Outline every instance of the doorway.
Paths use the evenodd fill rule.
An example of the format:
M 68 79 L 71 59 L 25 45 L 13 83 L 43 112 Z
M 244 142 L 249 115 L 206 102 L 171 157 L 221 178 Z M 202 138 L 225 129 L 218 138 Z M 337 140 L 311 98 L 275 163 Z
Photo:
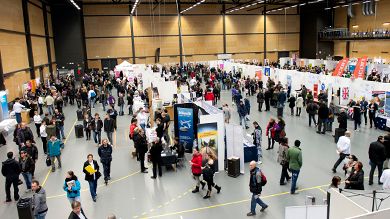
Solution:
M 102 70 L 107 71 L 113 70 L 117 64 L 117 59 L 103 59 L 101 60 Z

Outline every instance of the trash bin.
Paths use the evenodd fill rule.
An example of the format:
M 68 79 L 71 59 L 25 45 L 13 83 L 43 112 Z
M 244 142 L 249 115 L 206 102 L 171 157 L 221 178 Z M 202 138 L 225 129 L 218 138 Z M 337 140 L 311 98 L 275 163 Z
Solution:
M 21 198 L 17 203 L 17 207 L 19 219 L 34 219 L 32 209 L 32 198 Z

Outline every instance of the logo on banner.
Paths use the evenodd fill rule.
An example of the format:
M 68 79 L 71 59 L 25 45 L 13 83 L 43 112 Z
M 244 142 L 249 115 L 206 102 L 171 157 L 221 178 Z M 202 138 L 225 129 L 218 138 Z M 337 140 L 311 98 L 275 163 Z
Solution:
M 347 87 L 343 87 L 342 90 L 342 97 L 345 101 L 346 100 L 349 98 L 349 88 Z
M 321 90 L 325 90 L 325 84 L 323 82 L 321 85 Z
M 363 80 L 364 76 L 365 70 L 367 63 L 367 56 L 362 57 L 364 58 L 359 58 L 353 73 L 355 79 L 358 78 L 362 78 Z
M 266 67 L 264 71 L 264 75 L 266 76 L 270 76 L 270 68 L 268 67 Z
M 335 69 L 332 75 L 333 76 L 337 76 L 341 77 L 343 75 L 345 67 L 347 66 L 349 59 L 350 58 L 345 58 L 341 60 L 340 60 Z

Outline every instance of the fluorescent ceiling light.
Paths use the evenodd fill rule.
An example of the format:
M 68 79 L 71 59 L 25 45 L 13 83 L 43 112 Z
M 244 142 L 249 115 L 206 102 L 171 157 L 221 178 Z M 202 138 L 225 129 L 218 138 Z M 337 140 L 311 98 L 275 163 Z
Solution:
M 180 12 L 181 13 L 183 13 L 189 10 L 190 10 L 195 7 L 205 2 L 205 0 L 201 0 L 203 1 L 198 2 L 195 4 Z
M 389 26 L 390 24 L 390 22 L 386 22 L 382 24 L 385 26 Z
M 76 9 L 81 10 L 80 8 L 74 0 L 70 0 L 70 1 Z
M 131 16 L 133 14 L 137 6 L 140 1 L 141 0 L 136 0 L 131 11 Z
M 360 26 L 356 25 L 353 25 L 352 28 L 358 28 Z

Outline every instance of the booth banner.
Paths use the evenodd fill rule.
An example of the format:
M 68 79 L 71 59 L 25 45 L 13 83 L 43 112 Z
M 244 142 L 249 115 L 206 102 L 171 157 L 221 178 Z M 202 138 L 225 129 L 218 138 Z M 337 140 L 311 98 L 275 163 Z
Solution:
M 344 106 L 348 105 L 349 101 L 349 96 L 350 94 L 349 87 L 342 87 L 341 90 L 341 92 L 340 105 Z
M 270 67 L 265 67 L 264 70 L 264 75 L 269 77 L 270 75 L 271 77 L 271 71 Z
M 177 107 L 178 123 L 179 142 L 187 149 L 192 148 L 194 139 L 194 130 L 193 125 L 194 127 L 193 114 L 193 109 L 191 108 L 187 108 Z
M 218 132 L 217 123 L 215 122 L 213 123 L 208 123 L 198 124 L 198 136 L 197 134 L 198 140 L 198 145 L 200 150 L 202 154 L 209 153 L 213 153 L 217 158 L 218 156 Z M 216 170 L 217 172 L 218 167 L 216 164 L 215 166 L 217 168 Z
M 386 92 L 385 103 L 385 112 L 386 116 L 390 116 L 390 92 Z
M 347 66 L 349 59 L 347 58 L 343 58 L 345 59 L 340 60 L 335 69 L 332 75 L 333 76 L 337 76 L 341 77 L 343 75 L 345 67 Z
M 364 58 L 359 58 L 353 73 L 355 79 L 360 78 L 362 78 L 363 80 L 365 73 L 364 75 L 367 63 L 367 56 L 362 57 Z
M 0 104 L 1 110 L 0 108 L 1 112 L 1 121 L 5 119 L 8 119 L 9 117 L 8 105 L 7 96 L 7 92 L 5 91 L 0 91 Z

